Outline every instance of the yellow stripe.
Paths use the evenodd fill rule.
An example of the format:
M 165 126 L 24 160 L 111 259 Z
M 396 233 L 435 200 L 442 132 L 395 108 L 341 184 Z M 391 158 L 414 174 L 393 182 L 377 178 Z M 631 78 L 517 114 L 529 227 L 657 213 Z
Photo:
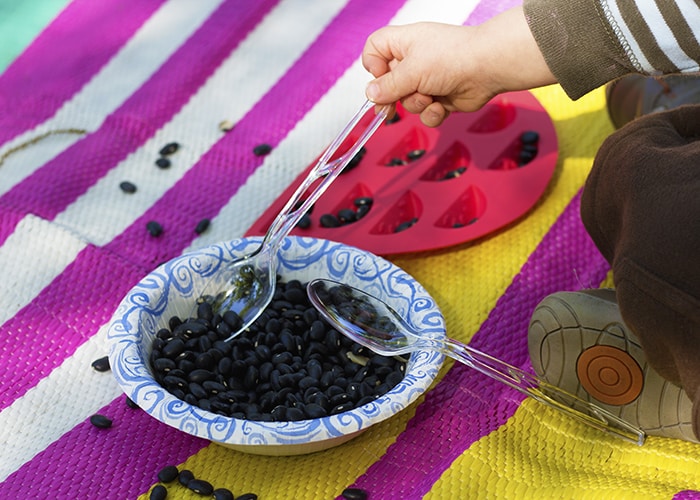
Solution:
M 660 498 L 669 499 L 681 489 L 700 490 L 700 446 L 677 440 L 650 437 L 644 447 L 637 447 L 600 433 L 528 398 L 504 426 L 477 442 L 460 456 L 435 484 L 425 499 L 430 500 L 450 498 L 470 499 L 475 498 L 561 499 L 606 498 L 638 500 Z M 556 186 L 530 219 L 511 231 L 514 242 L 528 238 L 520 231 L 537 230 L 535 220 L 548 221 L 559 212 L 559 203 L 571 196 L 571 188 L 582 185 L 600 141 L 612 131 L 605 111 L 601 108 L 604 98 L 602 89 L 573 104 L 546 89 L 536 92 L 555 119 L 565 160 Z M 613 287 L 611 274 L 600 284 L 581 284 L 582 287 L 592 286 Z M 509 261 L 520 261 L 519 250 L 509 256 Z M 485 305 L 482 300 L 476 307 L 480 310 Z M 509 253 L 504 246 L 496 251 Z

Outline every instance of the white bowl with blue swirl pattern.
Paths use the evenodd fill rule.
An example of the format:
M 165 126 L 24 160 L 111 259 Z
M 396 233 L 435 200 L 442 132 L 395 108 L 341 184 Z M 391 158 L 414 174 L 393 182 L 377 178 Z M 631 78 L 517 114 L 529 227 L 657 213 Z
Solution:
M 436 377 L 444 359 L 444 355 L 430 351 L 421 351 L 411 354 L 404 379 L 389 392 L 370 403 L 346 412 L 317 419 L 287 422 L 268 422 L 234 419 L 210 412 L 176 398 L 155 381 L 148 362 L 153 339 L 160 328 L 167 327 L 171 316 L 187 317 L 206 285 L 220 279 L 220 269 L 233 259 L 253 250 L 259 245 L 260 238 L 243 238 L 210 246 L 174 259 L 160 266 L 137 284 L 121 302 L 109 325 L 110 361 L 113 373 L 124 392 L 151 416 L 166 424 L 192 435 L 245 452 L 266 455 L 294 455 L 314 452 L 336 446 L 349 440 L 376 423 L 386 420 L 414 403 L 429 387 Z M 362 250 L 339 243 L 314 238 L 288 237 L 280 248 L 278 273 L 284 281 L 297 279 L 305 283 L 315 278 L 329 278 L 364 290 L 384 300 L 421 331 L 430 336 L 445 337 L 444 319 L 434 300 L 418 282 L 403 270 L 384 259 Z

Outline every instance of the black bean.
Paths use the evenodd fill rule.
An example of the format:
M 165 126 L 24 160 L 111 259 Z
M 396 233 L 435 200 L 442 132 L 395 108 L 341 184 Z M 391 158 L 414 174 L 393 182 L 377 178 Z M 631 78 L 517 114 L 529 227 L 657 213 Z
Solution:
M 159 157 L 156 161 L 155 163 L 158 168 L 163 169 L 168 169 L 171 165 L 171 161 L 167 158 L 163 157 Z
M 296 305 L 305 304 L 307 301 L 307 295 L 305 289 L 295 288 L 288 288 L 284 293 L 284 299 L 290 303 Z
M 321 215 L 319 221 L 322 227 L 331 228 L 339 227 L 341 224 L 340 220 L 333 214 L 328 213 Z
M 352 410 L 354 408 L 354 404 L 350 401 L 349 401 L 345 403 L 342 403 L 336 406 L 329 412 L 331 415 L 335 415 L 341 413 Z
M 219 488 L 213 491 L 213 496 L 215 500 L 234 500 L 234 496 L 232 492 L 229 490 L 225 488 Z
M 389 160 L 386 164 L 386 166 L 402 166 L 406 164 L 406 160 L 405 162 L 402 158 L 394 157 Z
M 214 489 L 212 484 L 207 481 L 195 478 L 188 482 L 187 487 L 194 492 L 200 495 L 205 496 L 209 496 L 213 494 Z
M 286 413 L 286 417 L 288 421 L 298 421 L 306 419 L 306 416 L 303 410 L 297 407 L 288 407 Z
M 151 491 L 149 496 L 149 500 L 165 500 L 168 494 L 168 490 L 162 485 L 156 485 Z
M 343 224 L 346 224 L 354 222 L 358 219 L 355 211 L 350 209 L 342 209 L 338 211 L 337 216 L 338 220 Z
M 169 465 L 162 468 L 159 472 L 157 476 L 159 481 L 165 483 L 169 483 L 173 481 L 178 478 L 179 471 L 177 467 L 173 465 Z
M 137 186 L 133 183 L 129 181 L 124 181 L 119 184 L 120 189 L 124 192 L 130 194 L 134 194 L 137 190 Z
M 315 403 L 311 403 L 304 406 L 304 412 L 309 419 L 313 419 L 326 417 L 329 413 L 320 405 Z
M 186 469 L 184 469 L 180 471 L 178 478 L 179 483 L 185 486 L 187 486 L 190 481 L 194 479 L 194 475 L 191 470 Z
M 258 145 L 253 148 L 253 153 L 257 156 L 264 156 L 268 154 L 272 151 L 272 147 L 268 144 L 264 143 Z
M 105 416 L 100 414 L 94 414 L 89 419 L 91 424 L 96 427 L 104 429 L 112 427 L 112 420 Z
M 301 229 L 308 229 L 312 224 L 312 220 L 309 214 L 305 213 L 299 220 L 295 226 Z
M 520 139 L 523 144 L 533 144 L 538 142 L 539 140 L 539 133 L 535 131 L 529 130 L 530 131 L 526 131 L 521 134 Z
M 211 370 L 213 369 L 216 362 L 211 352 L 203 352 L 197 356 L 194 363 L 196 367 L 200 369 Z
M 196 369 L 189 373 L 188 378 L 190 382 L 198 383 L 202 383 L 205 381 L 210 381 L 215 379 L 216 375 L 212 371 L 205 369 Z
M 409 228 L 415 224 L 418 220 L 417 218 L 410 219 L 412 220 L 401 222 L 394 231 L 396 233 L 401 232 Z
M 150 235 L 156 237 L 161 235 L 163 231 L 163 228 L 161 224 L 156 221 L 149 221 L 146 225 L 146 229 L 147 229 Z
M 106 372 L 110 370 L 110 364 L 108 356 L 104 356 L 93 361 L 91 365 L 96 371 L 101 372 Z
M 242 326 L 243 322 L 240 316 L 234 311 L 229 310 L 224 313 L 223 318 L 224 322 L 231 328 L 233 332 L 237 331 Z
M 211 222 L 209 218 L 203 218 L 196 225 L 194 230 L 196 234 L 201 234 L 205 232 L 209 227 Z
M 173 154 L 179 150 L 180 146 L 180 144 L 176 142 L 171 142 L 163 146 L 159 152 L 160 155 L 164 156 L 168 156 Z
M 244 494 L 239 496 L 234 500 L 258 500 L 258 495 L 254 493 L 246 493 Z
M 370 211 L 371 205 L 363 205 L 359 206 L 356 212 L 356 219 L 358 220 L 364 217 Z
M 125 402 L 127 406 L 128 407 L 132 409 L 136 409 L 140 408 L 137 403 L 133 401 L 130 397 L 126 396 L 125 397 Z
M 202 388 L 209 393 L 213 394 L 217 394 L 226 392 L 226 387 L 222 384 L 213 380 L 207 380 L 202 383 Z
M 407 157 L 409 161 L 413 161 L 421 157 L 426 153 L 425 149 L 417 149 L 410 151 L 407 153 Z
M 530 162 L 535 158 L 536 155 L 537 154 L 527 150 L 523 150 L 519 152 L 518 157 L 518 164 L 520 165 L 524 165 Z
M 346 500 L 366 500 L 368 497 L 368 491 L 359 488 L 349 487 L 344 489 L 341 495 Z

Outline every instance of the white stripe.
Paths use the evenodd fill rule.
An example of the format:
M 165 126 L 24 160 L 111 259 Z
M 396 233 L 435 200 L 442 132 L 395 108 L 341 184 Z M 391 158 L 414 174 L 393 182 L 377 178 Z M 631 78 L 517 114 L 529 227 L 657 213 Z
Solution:
M 91 364 L 95 359 L 105 356 L 108 351 L 106 340 L 106 328 L 102 328 L 95 336 L 77 349 L 75 353 L 12 405 L 0 413 L 0 440 L 3 444 L 2 459 L 0 463 L 0 482 L 4 481 L 7 477 L 67 432 L 119 396 L 123 393 L 111 373 L 100 373 L 91 368 Z
M 313 160 L 317 158 L 349 119 L 365 101 L 364 88 L 370 77 L 358 60 L 337 83 L 292 130 L 232 198 L 213 221 L 210 230 L 195 240 L 187 250 L 192 250 L 224 240 L 242 236 L 261 214 Z M 407 24 L 420 21 L 429 21 L 459 24 L 464 23 L 479 1 L 443 2 L 439 6 L 428 0 L 411 0 L 400 9 L 390 23 L 394 25 Z
M 11 450 L 0 471 L 0 482 L 16 470 L 68 430 L 81 422 L 96 410 L 110 403 L 120 393 L 113 382 L 106 382 L 102 374 L 95 374 L 89 366 L 92 360 L 105 354 L 104 327 L 38 385 L 0 414 L 0 441 Z M 363 100 L 363 91 L 368 75 L 357 61 L 346 73 L 281 143 L 225 208 L 207 233 L 198 239 L 193 248 L 212 242 L 241 236 L 245 230 L 264 209 L 324 147 Z M 405 5 L 391 23 L 400 24 L 421 20 L 428 20 L 461 23 L 467 18 L 478 1 L 450 2 L 437 8 L 434 0 L 412 0 Z M 69 386 L 80 392 L 85 400 L 76 406 L 78 396 L 51 400 L 51 409 L 44 412 L 36 412 L 34 408 L 52 395 L 65 391 Z M 221 96 L 218 106 L 229 100 L 242 100 L 240 90 L 233 86 Z M 189 123 L 188 127 L 178 129 L 198 137 L 207 134 L 194 127 L 208 128 L 210 124 Z M 152 153 L 162 140 L 153 142 L 144 158 L 152 159 Z M 242 104 L 233 103 L 227 111 L 229 119 Z M 23 422 L 21 432 L 10 431 L 19 419 Z M 306 14 L 312 10 L 307 6 L 302 10 Z M 287 27 L 286 23 L 280 20 L 278 26 Z M 245 218 L 244 222 L 236 221 L 241 215 Z M 185 151 L 184 157 L 195 156 Z M 303 24 L 309 29 L 307 17 Z M 165 134 L 162 139 L 175 137 Z M 211 115 L 218 117 L 223 113 Z M 122 226 L 127 222 L 119 221 Z
M 689 27 L 692 32 L 696 42 L 700 43 L 700 6 L 693 0 L 676 0 L 677 7 L 683 14 Z M 683 66 L 678 67 L 684 72 L 694 72 L 700 70 L 700 67 L 695 60 L 690 60 Z
M 683 15 L 687 22 L 696 39 L 700 39 L 700 8 L 695 0 L 674 0 L 679 10 Z
M 7 142 L 0 149 L 0 155 L 9 150 L 49 131 L 72 128 L 93 131 L 99 127 L 107 116 L 115 110 L 153 75 L 162 65 L 201 25 L 224 0 L 170 0 L 154 13 L 112 59 L 72 98 L 63 104 L 56 114 L 45 122 Z M 79 140 L 80 135 L 56 135 L 40 141 L 7 157 L 2 165 L 2 181 L 0 185 L 0 197 L 43 165 Z
M 78 253 L 85 247 L 85 243 L 67 230 L 30 214 L 21 220 L 14 231 L 0 248 L 0 268 L 3 274 L 2 287 L 0 294 L 0 324 L 3 324 L 25 306 L 75 259 Z
M 686 53 L 681 49 L 673 33 L 666 23 L 655 2 L 649 1 L 647 2 L 637 2 L 637 6 L 644 20 L 651 29 L 651 34 L 653 34 L 657 42 L 666 55 L 677 68 L 687 67 L 690 59 Z
M 654 70 L 644 55 L 624 20 L 619 10 L 616 0 L 605 1 L 603 0 L 600 5 L 606 13 L 608 22 L 609 22 L 614 32 L 619 38 L 627 54 L 637 71 L 652 74 Z
M 650 34 L 655 38 L 656 42 L 667 57 L 676 67 L 686 72 L 698 71 L 698 64 L 687 55 L 679 45 L 678 41 L 664 19 L 655 2 L 636 2 L 636 5 L 642 17 L 650 28 Z M 632 53 L 632 62 L 640 72 L 653 75 L 662 73 L 660 69 L 653 67 L 642 51 L 641 47 L 622 17 L 618 6 L 619 0 L 601 1 L 601 5 L 608 14 L 608 20 L 616 34 L 622 37 L 620 41 L 623 45 L 627 44 Z M 700 10 L 693 0 L 681 0 L 677 3 L 689 23 L 696 38 L 700 35 L 699 23 L 693 20 L 700 18 Z
M 304 52 L 345 4 L 347 0 L 320 1 L 315 9 L 309 9 L 307 0 L 288 0 L 278 5 L 240 45 L 215 73 L 171 120 L 140 148 L 109 172 L 63 212 L 56 217 L 56 222 L 76 228 L 90 241 L 98 245 L 104 245 L 122 232 L 150 207 L 190 169 L 223 135 L 217 124 L 225 118 L 235 122 L 245 115 L 285 73 Z M 174 139 L 184 146 L 172 159 L 172 166 L 164 171 L 153 166 L 160 147 Z M 123 179 L 135 183 L 139 191 L 132 195 L 126 195 L 117 188 Z

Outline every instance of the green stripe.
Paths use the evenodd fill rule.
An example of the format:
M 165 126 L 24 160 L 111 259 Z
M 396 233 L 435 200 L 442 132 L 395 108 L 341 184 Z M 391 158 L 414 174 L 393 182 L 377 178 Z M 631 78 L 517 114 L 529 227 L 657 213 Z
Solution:
M 0 74 L 6 69 L 51 21 L 71 0 L 0 0 Z

